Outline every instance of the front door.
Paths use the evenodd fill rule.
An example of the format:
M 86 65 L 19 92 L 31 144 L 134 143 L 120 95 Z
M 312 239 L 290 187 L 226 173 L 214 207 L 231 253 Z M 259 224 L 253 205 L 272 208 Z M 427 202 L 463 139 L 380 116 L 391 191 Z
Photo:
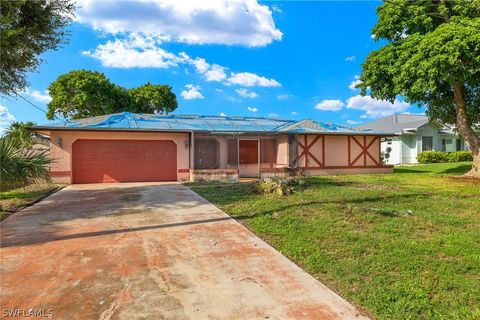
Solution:
M 239 140 L 239 177 L 259 177 L 259 140 Z

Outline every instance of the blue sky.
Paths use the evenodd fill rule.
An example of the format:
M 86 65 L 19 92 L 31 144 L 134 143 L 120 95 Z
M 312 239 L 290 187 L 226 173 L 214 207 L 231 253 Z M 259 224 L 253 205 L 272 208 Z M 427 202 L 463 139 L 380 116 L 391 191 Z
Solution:
M 222 114 L 302 119 L 306 118 L 352 125 L 395 113 L 409 112 L 418 113 L 424 111 L 415 106 L 411 106 L 400 99 L 393 104 L 359 96 L 359 92 L 351 86 L 360 72 L 362 62 L 371 51 L 381 46 L 371 38 L 371 30 L 376 21 L 376 8 L 381 2 L 361 1 L 257 2 L 253 0 L 239 0 L 235 2 L 223 0 L 199 1 L 177 0 L 120 1 L 107 0 L 103 1 L 83 0 L 77 14 L 76 21 L 70 28 L 69 44 L 58 50 L 45 53 L 42 57 L 45 61 L 35 73 L 29 74 L 30 87 L 22 94 L 37 106 L 46 109 L 49 98 L 46 88 L 60 75 L 80 68 L 104 72 L 113 82 L 128 88 L 138 86 L 148 82 L 173 86 L 179 105 L 175 113 L 218 115 Z M 12 120 L 46 123 L 45 114 L 23 101 L 2 97 L 0 115 L 2 125 Z

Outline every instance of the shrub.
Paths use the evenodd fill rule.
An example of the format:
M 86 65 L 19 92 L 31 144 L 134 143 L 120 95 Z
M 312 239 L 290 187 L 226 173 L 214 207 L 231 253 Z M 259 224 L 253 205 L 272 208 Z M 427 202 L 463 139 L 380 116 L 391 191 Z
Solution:
M 0 138 L 0 151 L 1 177 L 0 190 L 6 190 L 14 188 L 21 187 L 34 183 L 41 182 L 45 182 L 50 183 L 51 181 L 48 170 L 51 161 L 46 153 L 48 151 L 39 151 L 28 149 L 20 142 L 14 138 L 8 136 Z
M 466 151 L 444 152 L 431 151 L 427 151 L 421 153 L 417 155 L 418 162 L 423 164 L 428 163 L 452 162 L 469 161 L 473 161 L 473 156 L 471 151 Z
M 469 161 L 473 161 L 473 155 L 471 151 L 455 151 L 457 152 L 452 152 L 448 153 L 447 158 L 448 158 L 448 162 L 454 162 Z
M 281 178 L 279 177 L 274 177 L 272 178 L 264 178 L 259 180 L 255 185 L 255 192 L 259 194 L 270 194 L 274 193 L 275 194 L 285 196 L 283 195 L 288 195 L 294 192 L 294 186 L 302 186 L 306 185 L 305 181 L 296 177 Z
M 417 160 L 418 162 L 423 164 L 428 163 L 433 163 L 448 162 L 446 156 L 446 152 L 426 151 L 417 155 Z

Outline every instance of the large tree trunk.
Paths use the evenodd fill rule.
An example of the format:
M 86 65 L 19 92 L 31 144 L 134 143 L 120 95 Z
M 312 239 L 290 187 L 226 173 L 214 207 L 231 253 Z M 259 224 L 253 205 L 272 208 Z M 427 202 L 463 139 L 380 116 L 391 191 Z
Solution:
M 465 90 L 463 84 L 455 83 L 453 88 L 454 90 L 454 100 L 456 107 L 456 123 L 457 129 L 460 134 L 468 143 L 471 150 L 473 154 L 473 165 L 471 170 L 466 175 L 480 178 L 480 138 L 474 131 L 470 122 L 467 117 L 466 108 L 467 103 L 466 101 Z

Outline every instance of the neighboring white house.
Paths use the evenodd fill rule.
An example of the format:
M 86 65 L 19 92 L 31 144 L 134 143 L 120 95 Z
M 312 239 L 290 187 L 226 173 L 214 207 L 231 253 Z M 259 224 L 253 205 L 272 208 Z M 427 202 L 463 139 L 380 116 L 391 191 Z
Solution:
M 448 151 L 446 152 L 465 150 L 469 150 L 468 146 L 461 137 L 454 132 L 454 127 L 446 125 L 430 122 L 425 115 L 401 114 L 396 114 L 383 118 L 358 126 L 362 130 L 368 129 L 395 133 L 399 136 L 388 138 L 383 138 L 381 145 L 381 150 L 384 151 L 389 147 L 392 149 L 387 164 L 394 164 L 417 163 L 417 154 L 426 151 Z

